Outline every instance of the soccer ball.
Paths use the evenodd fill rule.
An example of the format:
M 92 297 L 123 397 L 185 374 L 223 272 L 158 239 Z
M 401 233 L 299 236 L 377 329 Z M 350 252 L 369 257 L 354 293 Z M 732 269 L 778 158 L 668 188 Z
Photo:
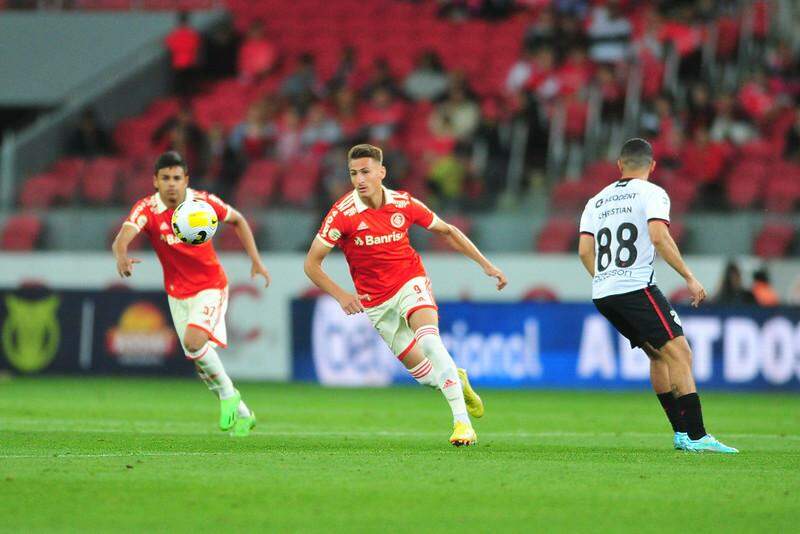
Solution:
M 200 245 L 210 240 L 216 232 L 218 225 L 218 216 L 212 207 L 207 202 L 197 199 L 181 203 L 175 210 L 172 217 L 172 225 L 174 233 L 183 243 L 194 245 Z

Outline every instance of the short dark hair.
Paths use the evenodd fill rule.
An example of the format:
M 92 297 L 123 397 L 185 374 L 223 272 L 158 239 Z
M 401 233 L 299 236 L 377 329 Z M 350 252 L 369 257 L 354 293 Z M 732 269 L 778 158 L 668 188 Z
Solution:
M 632 138 L 625 142 L 620 152 L 620 159 L 624 167 L 636 169 L 647 167 L 653 160 L 653 149 L 649 142 L 640 138 Z
M 372 158 L 382 165 L 383 159 L 383 154 L 381 148 L 368 144 L 360 144 L 352 147 L 348 153 L 348 162 L 354 159 L 365 158 Z
M 158 174 L 159 170 L 172 167 L 179 166 L 188 174 L 188 167 L 182 156 L 176 151 L 167 151 L 159 156 L 154 166 L 154 174 Z

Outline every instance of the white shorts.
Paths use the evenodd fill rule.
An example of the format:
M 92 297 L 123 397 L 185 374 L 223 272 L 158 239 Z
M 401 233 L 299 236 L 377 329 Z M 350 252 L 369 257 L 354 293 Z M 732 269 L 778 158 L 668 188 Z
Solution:
M 190 326 L 198 328 L 208 334 L 211 342 L 223 348 L 227 346 L 227 334 L 225 322 L 225 315 L 228 303 L 228 287 L 221 289 L 210 289 L 204 290 L 191 297 L 184 299 L 177 299 L 168 295 L 168 300 L 173 322 L 182 346 L 186 330 Z M 188 350 L 183 346 L 184 351 L 188 356 Z
M 426 308 L 438 309 L 431 289 L 430 280 L 426 277 L 419 276 L 410 280 L 399 289 L 390 299 L 375 307 L 365 308 L 365 312 L 373 325 L 395 355 L 402 360 L 413 347 L 415 343 L 414 333 L 408 323 L 408 318 L 411 314 L 419 309 Z

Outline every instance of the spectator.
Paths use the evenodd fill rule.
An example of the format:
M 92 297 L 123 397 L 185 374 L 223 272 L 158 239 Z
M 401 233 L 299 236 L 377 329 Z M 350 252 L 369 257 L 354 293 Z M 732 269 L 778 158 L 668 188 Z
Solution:
M 242 170 L 240 162 L 230 145 L 221 124 L 215 123 L 208 131 L 209 159 L 208 182 L 211 189 L 219 193 L 224 198 L 231 195 Z
M 295 106 L 291 106 L 284 114 L 279 125 L 278 136 L 276 146 L 276 153 L 279 159 L 285 162 L 298 158 L 302 155 L 302 122 L 300 112 Z
M 347 177 L 348 162 L 347 157 L 347 151 L 350 145 L 348 144 L 327 152 L 323 158 L 322 163 L 322 177 L 321 181 L 323 189 L 326 193 L 328 201 L 334 202 L 348 192 L 353 190 L 350 180 Z
M 537 52 L 535 57 L 531 75 L 526 84 L 526 89 L 532 92 L 539 100 L 548 101 L 556 97 L 560 90 L 560 82 L 556 68 L 556 62 L 553 50 L 546 48 L 541 48 Z
M 502 99 L 487 99 L 482 106 L 482 121 L 476 133 L 474 142 L 475 150 L 478 155 L 478 170 L 485 178 L 485 188 L 491 199 L 496 197 L 504 190 L 510 152 L 507 139 L 502 130 L 502 122 L 505 112 Z
M 312 155 L 321 156 L 342 139 L 343 135 L 340 127 L 336 120 L 328 115 L 324 105 L 318 102 L 312 105 L 308 112 L 301 136 L 303 146 L 305 151 L 310 151 Z
M 763 72 L 759 71 L 750 78 L 740 89 L 738 96 L 738 102 L 749 118 L 759 124 L 763 122 L 774 108 L 776 103 L 775 96 L 771 94 L 767 86 L 765 77 Z
M 334 96 L 334 113 L 337 121 L 342 131 L 343 143 L 347 145 L 357 144 L 358 140 L 362 137 L 363 126 L 356 99 L 356 94 L 352 89 L 346 88 L 341 88 Z
M 165 39 L 165 44 L 170 53 L 174 80 L 174 90 L 176 94 L 186 97 L 193 93 L 196 71 L 199 65 L 199 58 L 201 43 L 201 35 L 189 25 L 189 13 L 185 11 L 180 11 L 177 17 L 177 25 Z
M 708 86 L 702 83 L 696 83 L 691 88 L 688 101 L 686 122 L 689 135 L 693 135 L 698 128 L 702 128 L 706 129 L 711 128 L 715 117 L 715 109 L 712 103 Z
M 729 95 L 722 95 L 715 100 L 715 116 L 711 125 L 710 134 L 712 140 L 716 142 L 730 142 L 736 145 L 741 145 L 755 138 L 757 133 L 753 127 L 746 121 L 736 116 L 734 98 Z
M 752 293 L 744 288 L 740 269 L 735 262 L 729 261 L 725 268 L 720 286 L 715 299 L 715 303 L 723 305 L 735 306 L 750 305 L 754 304 L 755 300 Z
M 447 92 L 449 81 L 444 69 L 438 56 L 435 51 L 426 51 L 420 58 L 414 70 L 408 74 L 403 83 L 403 88 L 405 93 L 411 100 L 418 101 L 433 101 L 437 100 Z
M 175 116 L 167 118 L 153 133 L 151 137 L 151 143 L 157 146 L 161 151 L 176 150 L 184 156 L 194 176 L 203 177 L 208 160 L 208 141 L 205 133 L 196 122 L 190 105 L 184 103 Z
M 717 182 L 725 165 L 728 152 L 723 144 L 711 141 L 708 131 L 705 127 L 697 127 L 690 141 L 685 144 L 681 152 L 680 160 L 684 163 L 681 171 L 686 177 L 703 184 L 713 183 Z
M 779 296 L 770 283 L 769 274 L 766 267 L 762 267 L 753 274 L 753 284 L 751 290 L 756 304 L 762 307 L 771 307 L 778 306 L 780 302 Z
M 369 99 L 377 90 L 387 90 L 393 96 L 399 96 L 401 93 L 400 88 L 392 73 L 388 60 L 385 58 L 376 58 L 373 63 L 372 72 L 368 80 L 361 90 L 362 94 Z
M 542 47 L 553 48 L 556 44 L 556 26 L 554 14 L 549 10 L 545 10 L 540 12 L 534 23 L 526 29 L 523 42 L 526 50 L 534 50 Z
M 591 43 L 589 54 L 592 60 L 601 63 L 615 63 L 624 61 L 629 57 L 632 28 L 630 21 L 623 15 L 620 4 L 620 0 L 609 0 L 605 5 L 599 5 L 594 7 L 591 12 L 587 32 Z
M 390 140 L 399 130 L 405 117 L 405 107 L 387 88 L 379 88 L 374 92 L 370 101 L 365 107 L 363 115 L 364 122 L 367 129 L 367 136 L 378 144 L 384 143 Z
M 204 70 L 206 75 L 213 79 L 236 77 L 239 52 L 241 40 L 229 18 L 212 31 L 205 44 L 205 54 L 206 58 Z
M 785 137 L 784 158 L 800 163 L 800 105 L 795 110 L 795 119 L 791 127 L 787 131 Z
M 274 146 L 278 132 L 278 128 L 274 118 L 277 108 L 272 100 L 252 103 L 248 110 L 245 120 L 234 127 L 230 137 L 230 145 L 236 154 L 247 160 L 253 160 L 265 157 Z
M 354 87 L 357 65 L 356 49 L 352 46 L 347 46 L 342 51 L 340 61 L 334 73 L 328 81 L 326 85 L 326 90 L 327 94 L 333 94 L 344 88 Z
M 266 38 L 262 21 L 256 20 L 251 23 L 246 37 L 239 51 L 238 60 L 238 71 L 240 80 L 245 83 L 253 83 L 267 75 L 274 69 L 278 59 L 278 51 L 276 46 Z
M 562 95 L 572 94 L 577 92 L 584 88 L 589 82 L 592 76 L 593 71 L 591 63 L 588 60 L 585 50 L 579 47 L 575 47 L 570 50 L 565 61 L 557 71 L 557 75 L 559 82 L 559 87 Z
M 70 135 L 67 145 L 67 152 L 73 155 L 87 158 L 112 154 L 116 151 L 112 140 L 108 133 L 98 124 L 94 110 L 88 109 L 83 111 L 78 126 Z
M 441 201 L 445 202 L 457 200 L 461 196 L 470 171 L 469 150 L 465 145 L 459 144 L 452 152 L 435 160 L 431 166 L 428 176 L 428 184 L 432 193 Z
M 308 53 L 305 53 L 300 56 L 298 65 L 292 73 L 283 81 L 280 91 L 281 95 L 287 97 L 295 104 L 300 104 L 304 101 L 320 93 L 320 87 L 317 76 L 314 56 Z
M 430 129 L 439 134 L 446 133 L 458 140 L 465 140 L 472 136 L 479 124 L 480 112 L 478 105 L 473 101 L 469 100 L 464 89 L 460 87 L 453 87 L 449 92 L 447 100 L 438 105 L 431 116 Z
M 510 95 L 517 94 L 526 87 L 532 75 L 534 68 L 534 64 L 537 51 L 536 49 L 525 46 L 522 50 L 520 57 L 512 66 L 509 70 L 505 82 L 505 91 Z

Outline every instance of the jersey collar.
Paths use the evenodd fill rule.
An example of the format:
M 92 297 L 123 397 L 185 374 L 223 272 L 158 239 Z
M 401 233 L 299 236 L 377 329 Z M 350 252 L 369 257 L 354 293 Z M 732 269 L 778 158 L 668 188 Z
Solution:
M 155 205 L 155 213 L 160 214 L 166 211 L 168 208 L 160 196 L 159 192 L 154 193 Z M 185 201 L 191 201 L 194 197 L 194 192 L 191 188 L 187 188 L 186 194 Z
M 352 194 L 356 211 L 360 213 L 370 208 L 360 199 L 357 190 L 354 190 Z M 382 187 L 385 197 L 385 205 L 395 203 L 395 191 L 389 189 L 383 186 Z

